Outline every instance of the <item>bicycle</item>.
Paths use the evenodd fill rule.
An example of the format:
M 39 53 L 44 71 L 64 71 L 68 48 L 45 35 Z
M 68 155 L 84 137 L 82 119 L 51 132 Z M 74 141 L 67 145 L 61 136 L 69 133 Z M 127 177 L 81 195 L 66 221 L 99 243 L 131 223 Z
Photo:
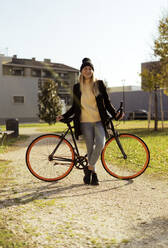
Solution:
M 61 135 L 57 134 L 45 134 L 38 137 L 33 140 L 28 147 L 26 153 L 26 163 L 29 170 L 35 177 L 41 180 L 49 182 L 56 181 L 60 180 L 66 177 L 72 170 L 74 166 L 78 169 L 84 169 L 88 164 L 87 155 L 81 156 L 79 151 L 75 137 L 73 132 L 73 128 L 74 128 L 71 124 L 72 118 L 61 121 L 67 124 L 67 128 Z M 137 177 L 141 175 L 147 168 L 149 164 L 150 158 L 150 152 L 147 146 L 143 140 L 137 136 L 133 134 L 123 133 L 120 134 L 115 130 L 113 122 L 113 118 L 109 118 L 108 122 L 112 133 L 106 142 L 101 154 L 101 161 L 104 168 L 110 175 L 116 178 L 126 180 L 132 179 Z M 72 139 L 73 144 L 65 138 L 69 133 Z M 122 103 L 119 109 L 121 109 Z

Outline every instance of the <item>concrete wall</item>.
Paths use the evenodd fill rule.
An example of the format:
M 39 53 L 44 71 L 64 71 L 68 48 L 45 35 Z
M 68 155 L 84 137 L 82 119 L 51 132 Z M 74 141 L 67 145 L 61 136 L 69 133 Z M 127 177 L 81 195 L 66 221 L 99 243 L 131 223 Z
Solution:
M 6 119 L 11 118 L 16 118 L 20 121 L 37 121 L 38 119 L 37 115 L 38 113 L 37 99 L 38 87 L 38 78 L 34 78 L 27 76 L 13 76 L 3 75 L 2 72 L 2 63 L 6 61 L 10 61 L 10 57 L 8 60 L 4 57 L 0 56 L 0 123 L 4 123 Z M 24 103 L 14 103 L 13 98 L 13 96 L 24 96 Z
M 128 117 L 129 112 L 131 112 L 139 109 L 143 109 L 148 111 L 149 103 L 149 94 L 148 92 L 140 91 L 132 91 L 128 92 L 125 92 L 125 107 L 126 117 Z M 123 99 L 123 93 L 121 92 L 112 92 L 114 93 L 109 93 L 109 96 L 112 104 L 117 108 L 119 107 L 120 101 L 124 100 Z M 163 95 L 163 107 L 164 115 L 165 119 L 168 119 L 168 96 L 164 94 Z M 160 103 L 160 93 L 159 90 L 157 94 L 158 96 L 158 117 L 161 118 Z M 152 111 L 154 115 L 154 96 L 152 93 Z

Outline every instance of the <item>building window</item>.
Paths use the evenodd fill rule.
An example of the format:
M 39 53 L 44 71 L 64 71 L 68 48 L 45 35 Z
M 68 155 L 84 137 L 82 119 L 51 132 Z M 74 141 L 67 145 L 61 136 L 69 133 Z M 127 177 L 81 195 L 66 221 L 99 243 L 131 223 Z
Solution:
M 59 77 L 63 79 L 68 79 L 68 73 L 59 73 Z
M 36 69 L 32 69 L 32 72 L 31 73 L 33 77 L 41 77 L 41 70 Z
M 38 88 L 39 90 L 42 86 L 42 80 L 40 78 L 38 81 Z
M 23 104 L 24 102 L 24 96 L 13 96 L 13 101 L 14 103 Z
M 24 76 L 24 69 L 22 68 L 13 68 L 12 71 L 12 75 L 19 76 Z
M 12 75 L 12 67 L 7 66 L 3 65 L 3 75 Z
M 52 73 L 48 70 L 43 70 L 42 73 L 42 77 L 49 78 L 53 77 L 52 76 Z
M 3 75 L 18 76 L 25 76 L 25 73 L 24 68 L 22 68 L 16 67 L 18 68 L 14 67 L 8 66 L 3 65 Z

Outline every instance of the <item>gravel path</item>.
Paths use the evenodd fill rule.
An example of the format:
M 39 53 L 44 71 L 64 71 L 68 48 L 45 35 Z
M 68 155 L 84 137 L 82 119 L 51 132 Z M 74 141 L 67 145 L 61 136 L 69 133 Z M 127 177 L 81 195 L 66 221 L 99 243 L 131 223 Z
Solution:
M 25 143 L 18 144 L 18 148 L 7 153 L 8 160 L 12 161 L 9 166 L 11 169 L 6 185 L 0 190 L 0 214 L 5 220 L 7 227 L 15 234 L 23 240 L 27 240 L 24 247 L 75 248 L 108 248 L 112 247 L 137 248 L 168 248 L 168 181 L 151 178 L 145 174 L 131 181 L 121 181 L 114 178 L 107 174 L 99 162 L 97 166 L 97 170 L 100 181 L 100 186 L 89 186 L 83 185 L 83 172 L 74 168 L 68 177 L 58 182 L 48 183 L 40 181 L 32 176 L 26 167 L 25 160 L 25 156 L 26 148 L 32 138 L 38 136 L 37 130 L 30 128 L 20 128 L 20 133 L 32 135 Z M 6 159 L 6 154 L 1 154 L 0 159 Z

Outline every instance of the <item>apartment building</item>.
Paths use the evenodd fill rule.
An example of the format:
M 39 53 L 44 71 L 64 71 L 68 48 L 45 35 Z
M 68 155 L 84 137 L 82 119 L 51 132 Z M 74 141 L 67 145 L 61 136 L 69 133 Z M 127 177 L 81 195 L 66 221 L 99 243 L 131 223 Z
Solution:
M 67 105 L 71 104 L 71 94 L 74 83 L 76 83 L 78 79 L 79 71 L 76 69 L 64 64 L 51 62 L 50 59 L 44 59 L 44 61 L 38 61 L 34 58 L 31 59 L 19 58 L 15 55 L 12 57 L 8 57 L 0 54 L 0 123 L 4 123 L 6 119 L 13 118 L 17 118 L 21 122 L 30 122 L 39 121 L 38 114 L 38 96 L 39 84 L 48 79 L 52 79 L 56 81 L 59 79 L 57 83 L 58 87 L 58 94 L 65 103 Z

